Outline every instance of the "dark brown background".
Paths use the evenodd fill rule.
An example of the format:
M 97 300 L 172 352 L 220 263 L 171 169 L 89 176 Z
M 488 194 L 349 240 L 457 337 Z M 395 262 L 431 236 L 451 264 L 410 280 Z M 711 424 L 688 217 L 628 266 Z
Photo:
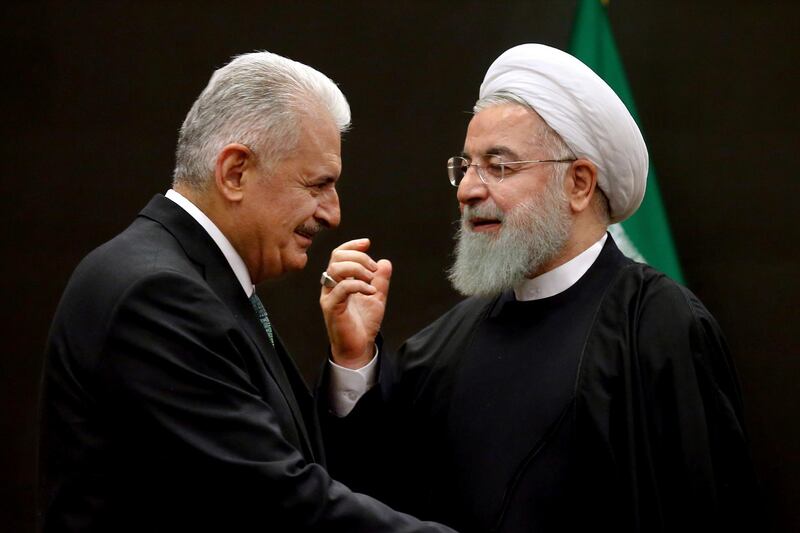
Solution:
M 566 47 L 576 1 L 372 2 L 6 2 L 1 9 L 2 90 L 2 263 L 5 353 L 0 358 L 0 530 L 32 530 L 38 382 L 48 323 L 70 272 L 84 254 L 125 227 L 151 196 L 169 186 L 177 128 L 213 70 L 235 54 L 264 48 L 309 63 L 338 81 L 352 104 L 354 127 L 343 143 L 342 226 L 316 242 L 307 270 L 259 288 L 274 321 L 310 380 L 326 354 L 324 332 L 317 306 L 318 278 L 331 248 L 350 237 L 371 236 L 377 256 L 392 258 L 396 270 L 384 333 L 392 346 L 440 314 L 458 299 L 444 279 L 457 211 L 454 192 L 445 180 L 444 160 L 459 149 L 484 70 L 501 51 L 517 43 L 536 41 Z M 753 452 L 775 531 L 800 531 L 800 450 L 798 444 L 798 240 L 795 205 L 800 192 L 797 169 L 800 7 L 797 2 L 661 1 L 612 0 L 610 16 L 658 174 L 687 282 L 717 317 L 727 334 L 741 375 Z

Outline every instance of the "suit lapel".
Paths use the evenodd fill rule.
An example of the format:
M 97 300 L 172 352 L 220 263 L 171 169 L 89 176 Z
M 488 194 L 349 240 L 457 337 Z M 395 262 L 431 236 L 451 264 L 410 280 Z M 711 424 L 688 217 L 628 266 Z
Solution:
M 307 385 L 293 359 L 285 347 L 276 331 L 272 330 L 275 340 L 275 349 L 286 373 L 289 382 L 294 393 L 294 397 L 305 422 L 304 427 L 306 431 L 305 437 L 308 441 L 309 452 L 316 462 L 324 465 L 323 447 L 319 430 L 319 424 L 316 413 L 313 397 Z
M 265 364 L 278 385 L 290 408 L 296 426 L 300 434 L 305 455 L 313 461 L 314 455 L 312 446 L 303 412 L 298 402 L 298 395 L 303 393 L 308 394 L 305 384 L 299 391 L 290 378 L 291 374 L 296 371 L 293 363 L 280 342 L 277 332 L 273 329 L 273 335 L 276 342 L 275 346 L 270 342 L 265 330 L 259 321 L 249 301 L 241 290 L 237 280 L 237 290 L 231 301 L 238 319 L 256 346 Z M 298 374 L 297 378 L 302 379 Z
M 161 195 L 156 195 L 139 214 L 161 224 L 177 239 L 189 257 L 201 267 L 205 278 L 211 288 L 230 309 L 258 351 L 265 366 L 280 390 L 288 405 L 301 438 L 301 445 L 307 458 L 314 461 L 314 453 L 306 424 L 295 394 L 298 386 L 293 386 L 287 373 L 297 373 L 296 368 L 280 343 L 276 342 L 277 350 L 270 342 L 267 335 L 233 271 L 219 248 L 204 229 L 187 213 L 178 205 Z M 301 390 L 296 392 L 309 394 L 304 384 Z M 297 374 L 296 378 L 302 383 L 302 378 Z M 289 361 L 288 365 L 280 360 Z

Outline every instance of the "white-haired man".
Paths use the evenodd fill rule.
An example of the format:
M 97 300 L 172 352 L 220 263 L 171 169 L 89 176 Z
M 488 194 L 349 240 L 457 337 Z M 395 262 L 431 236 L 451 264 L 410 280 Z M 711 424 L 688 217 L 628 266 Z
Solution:
M 332 480 L 326 472 L 312 398 L 254 291 L 254 284 L 306 266 L 308 248 L 319 229 L 337 226 L 341 216 L 335 187 L 341 171 L 340 135 L 351 119 L 347 100 L 331 80 L 308 66 L 265 52 L 241 55 L 216 72 L 187 115 L 180 132 L 172 190 L 153 198 L 127 230 L 89 254 L 74 271 L 56 312 L 49 338 L 43 382 L 40 517 L 44 531 L 363 531 L 452 531 L 445 527 L 420 522 Z M 364 283 L 360 288 L 368 294 L 376 290 Z
M 730 531 L 752 526 L 755 486 L 742 423 L 740 396 L 732 364 L 716 322 L 693 294 L 656 271 L 622 256 L 606 228 L 630 216 L 643 199 L 648 155 L 639 130 L 622 102 L 601 79 L 574 57 L 544 45 L 517 46 L 500 55 L 487 72 L 461 154 L 448 160 L 449 179 L 457 188 L 462 217 L 451 280 L 455 288 L 469 297 L 406 343 L 397 354 L 375 354 L 374 342 L 388 288 L 389 268 L 372 268 L 364 242 L 348 242 L 333 252 L 321 301 L 332 343 L 329 407 L 336 416 L 323 413 L 331 468 L 355 486 L 411 512 L 468 531 Z M 350 278 L 370 282 L 379 288 L 375 295 L 360 294 Z

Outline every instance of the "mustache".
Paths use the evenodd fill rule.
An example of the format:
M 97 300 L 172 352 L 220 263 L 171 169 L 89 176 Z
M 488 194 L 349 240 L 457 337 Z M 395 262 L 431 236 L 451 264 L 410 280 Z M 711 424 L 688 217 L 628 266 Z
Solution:
M 307 222 L 295 228 L 295 232 L 296 232 L 308 238 L 312 238 L 326 227 L 322 224 L 317 222 Z
M 465 223 L 472 218 L 493 219 L 503 222 L 506 215 L 491 199 L 475 205 L 468 205 L 463 208 L 461 218 L 462 223 Z

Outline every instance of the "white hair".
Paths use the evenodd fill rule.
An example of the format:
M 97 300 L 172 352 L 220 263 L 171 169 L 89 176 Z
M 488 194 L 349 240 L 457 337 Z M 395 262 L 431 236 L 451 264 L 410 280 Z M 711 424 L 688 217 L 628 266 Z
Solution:
M 306 65 L 269 52 L 254 52 L 237 56 L 226 65 L 215 71 L 206 87 L 191 107 L 181 127 L 177 145 L 173 184 L 184 184 L 196 190 L 203 190 L 211 180 L 219 151 L 228 143 L 241 143 L 257 153 L 259 163 L 268 168 L 278 163 L 295 148 L 300 136 L 303 117 L 316 118 L 315 113 L 327 112 L 341 133 L 350 126 L 350 109 L 346 99 L 336 84 L 322 73 Z

